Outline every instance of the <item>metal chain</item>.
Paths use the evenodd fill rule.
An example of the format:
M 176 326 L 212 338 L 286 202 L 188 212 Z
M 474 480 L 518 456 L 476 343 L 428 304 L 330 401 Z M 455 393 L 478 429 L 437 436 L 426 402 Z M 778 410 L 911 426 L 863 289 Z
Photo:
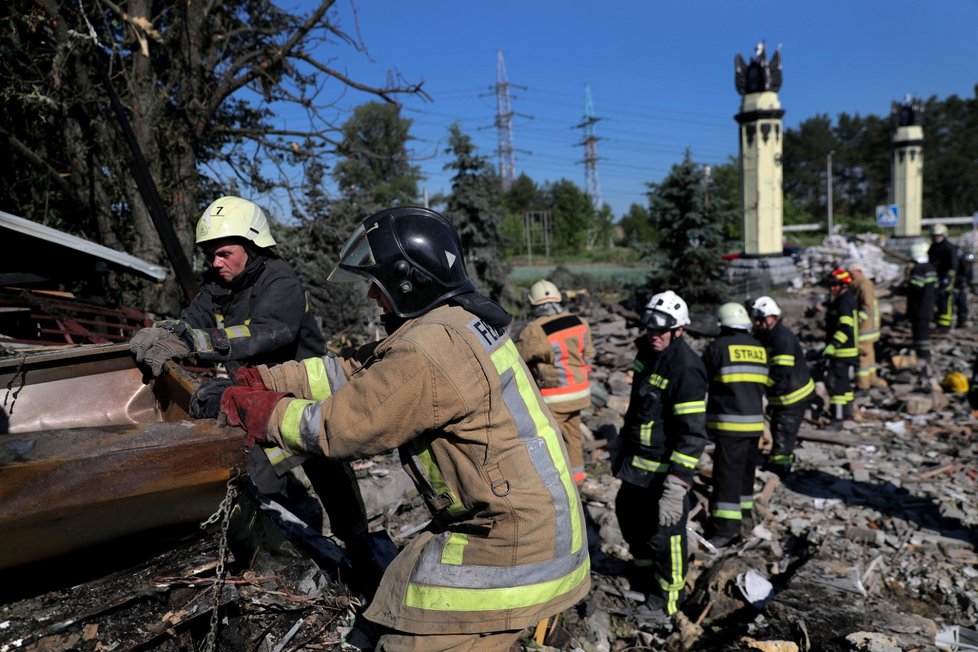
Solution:
M 27 353 L 23 357 L 20 361 L 17 368 L 7 385 L 7 392 L 4 397 L 3 406 L 6 409 L 8 399 L 12 399 L 10 402 L 8 415 L 12 415 L 14 407 L 20 392 L 24 387 L 26 380 L 26 375 L 23 369 L 27 359 Z M 21 380 L 15 392 L 13 386 L 19 375 Z
M 221 519 L 218 550 L 218 558 L 215 575 L 212 611 L 209 630 L 206 636 L 202 652 L 215 652 L 219 622 L 219 610 L 226 577 L 227 544 L 230 516 L 238 492 L 236 484 L 239 474 L 233 470 L 227 484 L 227 492 L 216 512 L 200 525 L 202 530 Z

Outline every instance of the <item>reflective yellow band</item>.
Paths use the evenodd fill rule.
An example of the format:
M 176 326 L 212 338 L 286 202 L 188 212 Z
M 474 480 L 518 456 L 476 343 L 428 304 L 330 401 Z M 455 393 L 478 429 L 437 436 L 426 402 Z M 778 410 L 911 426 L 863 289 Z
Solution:
M 251 335 L 249 327 L 244 325 L 238 325 L 225 328 L 223 329 L 229 339 L 234 339 L 244 337 L 248 337 Z
M 581 565 L 563 577 L 553 580 L 522 586 L 478 589 L 431 586 L 412 582 L 408 584 L 404 600 L 404 606 L 435 611 L 453 611 L 466 612 L 497 611 L 526 608 L 545 603 L 578 587 L 589 576 L 590 566 L 586 555 Z
M 676 451 L 673 451 L 670 457 L 671 462 L 672 462 L 691 469 L 695 468 L 699 460 L 698 458 L 683 454 Z
M 318 400 L 324 400 L 330 397 L 332 393 L 324 363 L 322 358 L 309 358 L 301 360 L 306 372 L 307 380 L 311 393 L 312 398 Z
M 715 430 L 737 432 L 758 432 L 763 431 L 764 427 L 763 422 L 757 423 L 736 423 L 720 421 L 707 421 L 707 427 Z
M 318 402 L 319 401 L 300 399 L 284 399 L 289 401 L 279 427 L 283 439 L 289 449 L 293 451 L 303 451 L 304 449 L 300 432 L 303 413 L 305 408 Z
M 702 413 L 706 411 L 706 404 L 705 400 L 701 400 L 675 404 L 673 408 L 673 414 L 678 416 L 698 413 Z
M 723 374 L 718 377 L 719 381 L 725 384 L 743 382 L 767 384 L 768 377 L 766 374 L 758 373 L 737 373 L 733 374 Z
M 642 470 L 652 472 L 667 472 L 670 468 L 670 464 L 658 461 L 650 460 L 645 458 L 633 456 L 631 464 L 635 467 Z
M 794 366 L 795 362 L 795 356 L 790 354 L 781 354 L 773 356 L 772 360 L 773 364 L 777 365 L 786 366 Z
M 788 406 L 796 403 L 813 393 L 815 389 L 814 380 L 810 379 L 805 385 L 798 389 L 785 395 L 773 397 L 769 397 L 769 403 L 774 406 Z
M 468 536 L 461 533 L 453 532 L 449 537 L 445 544 L 441 557 L 441 563 L 449 565 L 461 565 L 463 561 L 463 555 L 464 549 L 468 542 Z

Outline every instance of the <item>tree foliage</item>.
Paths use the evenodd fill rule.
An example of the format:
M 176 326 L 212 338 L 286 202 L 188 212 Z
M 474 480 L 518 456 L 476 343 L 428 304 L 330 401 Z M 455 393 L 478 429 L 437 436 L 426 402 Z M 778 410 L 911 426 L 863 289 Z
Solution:
M 663 181 L 657 184 L 649 184 L 649 211 L 652 225 L 660 236 L 656 254 L 650 260 L 652 266 L 647 289 L 650 293 L 671 289 L 677 292 L 688 302 L 712 302 L 720 300 L 724 295 L 723 271 L 724 267 L 723 252 L 725 224 L 734 218 L 734 213 L 719 200 L 707 201 L 707 185 L 703 167 L 693 162 L 691 152 L 687 150 L 683 161 L 675 165 Z
M 401 93 L 423 93 L 419 85 L 407 85 L 396 75 L 383 86 L 370 86 L 349 77 L 333 64 L 336 57 L 361 52 L 364 46 L 341 22 L 331 0 L 322 0 L 306 13 L 290 13 L 272 0 L 230 0 L 218 3 L 155 0 L 69 2 L 10 0 L 0 10 L 0 137 L 9 160 L 0 173 L 4 205 L 25 217 L 75 233 L 157 263 L 163 263 L 160 242 L 130 172 L 131 158 L 108 106 L 108 91 L 97 70 L 103 65 L 111 85 L 125 107 L 140 148 L 186 253 L 191 251 L 194 225 L 203 207 L 218 195 L 234 192 L 253 197 L 276 190 L 289 193 L 292 168 L 330 156 L 340 140 L 334 101 L 352 90 L 392 101 Z M 129 300 L 142 307 L 174 313 L 180 300 L 170 283 L 164 291 L 146 286 Z M 290 107 L 308 118 L 308 126 L 284 123 L 276 117 Z
M 508 267 L 500 259 L 502 244 L 501 228 L 502 220 L 500 189 L 500 181 L 487 157 L 479 154 L 470 137 L 463 133 L 456 122 L 449 129 L 448 147 L 446 151 L 454 157 L 444 168 L 454 172 L 451 181 L 451 192 L 446 201 L 445 214 L 455 225 L 461 238 L 469 273 L 473 274 L 476 281 L 494 300 L 501 301 L 505 295 Z

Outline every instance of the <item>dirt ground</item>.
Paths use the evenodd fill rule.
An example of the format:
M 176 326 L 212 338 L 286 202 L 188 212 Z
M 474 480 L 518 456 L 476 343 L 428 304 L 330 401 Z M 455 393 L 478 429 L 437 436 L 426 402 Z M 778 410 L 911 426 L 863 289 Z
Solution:
M 755 517 L 742 543 L 716 555 L 700 544 L 712 466 L 708 448 L 698 470 L 690 537 L 691 564 L 682 614 L 669 624 L 648 620 L 642 612 L 643 595 L 631 589 L 623 573 L 629 557 L 613 512 L 618 481 L 609 474 L 609 451 L 628 396 L 628 344 L 639 332 L 615 310 L 592 304 L 583 306 L 596 330 L 612 334 L 595 342 L 599 350 L 622 349 L 621 355 L 602 355 L 594 374 L 604 401 L 585 417 L 588 478 L 580 491 L 588 515 L 593 587 L 588 597 L 540 632 L 526 631 L 519 648 L 625 652 L 629 650 L 930 650 L 946 628 L 975 629 L 978 618 L 978 482 L 976 418 L 962 395 L 944 394 L 936 384 L 951 369 L 968 372 L 978 350 L 978 330 L 968 327 L 936 340 L 932 364 L 896 368 L 890 360 L 910 343 L 899 299 L 885 298 L 882 375 L 890 386 L 859 395 L 861 418 L 829 433 L 812 420 L 803 425 L 796 469 L 784 482 L 759 470 L 755 485 Z M 153 533 L 0 575 L 0 652 L 139 650 L 259 650 L 263 652 L 368 648 L 356 618 L 366 599 L 335 540 L 289 523 L 242 491 L 238 508 L 228 516 L 228 539 L 221 525 Z M 357 463 L 373 531 L 384 533 L 401 546 L 427 522 L 427 512 L 391 454 Z M 818 346 L 820 316 L 806 311 L 818 302 L 816 292 L 780 296 L 788 322 L 802 334 L 805 346 Z

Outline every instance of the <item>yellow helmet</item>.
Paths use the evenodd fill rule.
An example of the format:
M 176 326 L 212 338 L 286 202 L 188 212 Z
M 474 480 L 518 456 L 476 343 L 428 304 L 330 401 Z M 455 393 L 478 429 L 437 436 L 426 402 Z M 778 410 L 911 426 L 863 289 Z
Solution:
M 533 284 L 530 289 L 528 296 L 529 303 L 535 306 L 550 302 L 560 302 L 562 297 L 556 285 L 548 280 L 543 279 Z
M 951 371 L 946 375 L 941 384 L 942 388 L 951 393 L 966 393 L 969 389 L 969 383 L 967 378 L 962 372 L 956 371 Z
M 263 248 L 275 246 L 276 243 L 271 234 L 267 218 L 263 210 L 251 201 L 235 196 L 224 196 L 211 203 L 198 221 L 196 232 L 196 244 L 200 245 L 205 242 L 232 237 L 241 238 L 252 242 L 255 246 Z

